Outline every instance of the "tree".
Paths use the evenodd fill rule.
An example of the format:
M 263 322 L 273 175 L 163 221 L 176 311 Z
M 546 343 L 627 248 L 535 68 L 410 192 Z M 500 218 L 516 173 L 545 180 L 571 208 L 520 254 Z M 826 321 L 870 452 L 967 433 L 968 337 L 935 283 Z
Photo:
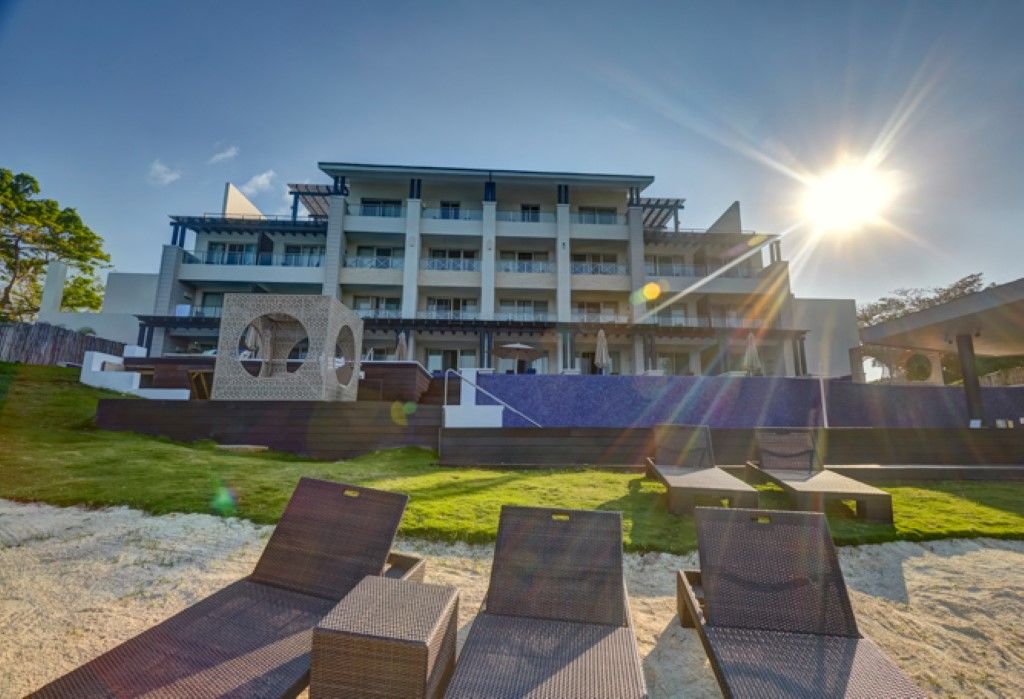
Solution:
M 103 250 L 102 238 L 84 224 L 74 208 L 62 208 L 55 200 L 34 198 L 40 191 L 38 180 L 26 173 L 15 174 L 10 170 L 0 168 L 0 320 L 31 320 L 38 310 L 41 296 L 41 278 L 48 263 L 53 260 L 64 261 L 74 273 L 68 285 L 70 308 L 98 308 L 99 293 L 96 275 L 99 268 L 107 266 L 110 258 Z
M 923 288 L 902 288 L 892 291 L 891 295 L 882 297 L 876 301 L 861 305 L 857 311 L 858 322 L 863 327 L 873 325 L 905 316 L 911 313 L 944 303 L 984 289 L 983 273 L 974 273 L 965 276 L 945 287 Z

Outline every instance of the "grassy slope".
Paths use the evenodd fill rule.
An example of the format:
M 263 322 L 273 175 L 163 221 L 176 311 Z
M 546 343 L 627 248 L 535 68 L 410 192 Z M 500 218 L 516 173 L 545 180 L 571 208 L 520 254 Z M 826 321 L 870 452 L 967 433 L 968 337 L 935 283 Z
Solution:
M 687 551 L 694 547 L 693 519 L 671 516 L 665 509 L 660 486 L 637 475 L 580 470 L 518 471 L 438 468 L 432 453 L 417 449 L 390 450 L 332 464 L 280 454 L 228 454 L 208 444 L 185 445 L 133 434 L 104 432 L 90 426 L 97 398 L 105 394 L 80 385 L 73 370 L 0 364 L 0 497 L 65 505 L 126 505 L 156 513 L 175 511 L 234 513 L 258 522 L 275 522 L 295 482 L 302 474 L 406 492 L 412 497 L 401 528 L 404 534 L 438 540 L 493 541 L 500 504 L 511 503 L 622 510 L 624 518 L 626 547 L 631 550 Z M 896 527 L 859 523 L 837 509 L 831 516 L 832 530 L 840 543 L 978 536 L 1024 538 L 1024 483 L 942 483 L 892 488 Z M 761 501 L 774 508 L 787 504 L 782 493 L 766 488 Z M 235 493 L 236 508 L 217 498 L 223 484 Z

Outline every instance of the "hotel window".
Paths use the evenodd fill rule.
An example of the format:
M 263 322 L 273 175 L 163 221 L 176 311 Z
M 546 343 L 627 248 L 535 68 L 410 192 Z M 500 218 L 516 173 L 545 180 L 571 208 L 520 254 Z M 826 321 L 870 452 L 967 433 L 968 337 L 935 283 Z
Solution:
M 460 219 L 461 202 L 453 201 L 440 201 L 440 207 L 441 219 Z
M 571 260 L 575 263 L 608 264 L 617 264 L 618 260 L 617 254 L 613 253 L 574 253 Z
M 210 264 L 241 265 L 254 264 L 256 256 L 256 244 L 212 242 L 208 244 L 206 262 Z
M 456 318 L 474 315 L 478 312 L 478 303 L 477 299 L 465 298 L 439 297 L 428 297 L 427 302 L 427 311 L 440 317 L 447 317 Z
M 692 268 L 686 264 L 686 258 L 682 256 L 656 256 L 650 255 L 645 257 L 645 266 L 647 275 L 668 276 L 692 276 L 691 272 Z
M 426 348 L 427 370 L 431 372 L 439 372 L 451 369 L 473 368 L 477 367 L 476 350 L 466 349 L 448 349 Z
M 283 264 L 287 266 L 310 267 L 321 267 L 323 262 L 325 247 L 321 245 L 286 245 L 285 250 Z
M 689 363 L 689 353 L 685 352 L 671 353 L 663 353 L 659 352 L 657 355 L 657 367 L 667 375 L 691 375 Z
M 580 223 L 609 224 L 613 224 L 616 222 L 617 212 L 616 208 L 602 207 L 581 207 L 578 207 L 578 219 Z
M 478 251 L 474 250 L 452 249 L 430 248 L 429 255 L 431 259 L 476 259 Z
M 507 299 L 502 299 L 499 303 L 499 309 L 502 314 L 509 314 L 519 318 L 528 319 L 544 319 L 548 311 L 548 302 L 541 300 Z
M 574 313 L 579 316 L 584 316 L 588 319 L 606 318 L 610 320 L 615 318 L 618 308 L 616 302 L 598 302 L 576 302 L 574 305 Z
M 365 216 L 398 217 L 402 216 L 402 202 L 398 200 L 367 198 L 361 198 L 361 214 Z
M 540 218 L 540 206 L 532 204 L 523 204 L 521 207 L 521 221 L 526 222 L 539 222 Z
M 203 292 L 201 304 L 198 310 L 198 315 L 209 317 L 220 317 L 224 295 L 222 292 Z
M 404 248 L 381 247 L 371 246 L 357 246 L 357 257 L 404 257 Z

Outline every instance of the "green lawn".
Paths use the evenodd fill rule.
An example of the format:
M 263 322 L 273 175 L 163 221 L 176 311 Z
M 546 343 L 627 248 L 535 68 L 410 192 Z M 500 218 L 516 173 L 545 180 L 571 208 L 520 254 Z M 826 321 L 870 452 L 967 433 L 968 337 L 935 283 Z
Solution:
M 661 486 L 638 475 L 585 470 L 508 471 L 437 467 L 433 453 L 418 449 L 388 450 L 345 462 L 325 463 L 277 453 L 248 455 L 226 453 L 208 444 L 185 445 L 138 435 L 100 431 L 90 425 L 96 402 L 104 393 L 78 385 L 75 370 L 0 364 L 0 497 L 65 505 L 126 505 L 155 513 L 176 511 L 233 514 L 259 522 L 276 522 L 297 479 L 303 474 L 405 492 L 412 498 L 402 524 L 403 534 L 437 540 L 493 541 L 500 504 L 509 503 L 622 510 L 625 524 L 625 543 L 628 550 L 682 552 L 694 548 L 693 519 L 671 516 L 665 509 Z M 980 536 L 1024 539 L 1024 483 L 942 483 L 887 488 L 893 495 L 896 527 L 859 523 L 841 508 L 829 513 L 833 532 L 839 544 Z M 783 493 L 766 488 L 761 500 L 771 507 L 785 507 Z

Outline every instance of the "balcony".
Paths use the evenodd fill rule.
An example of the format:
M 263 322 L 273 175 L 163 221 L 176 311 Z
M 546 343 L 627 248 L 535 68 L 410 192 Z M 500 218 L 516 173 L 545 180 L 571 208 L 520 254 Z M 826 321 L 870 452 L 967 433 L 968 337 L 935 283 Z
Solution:
M 346 214 L 344 225 L 345 231 L 373 233 L 405 233 L 405 225 L 406 209 L 402 206 L 395 204 L 353 204 L 346 204 Z
M 751 329 L 769 328 L 774 325 L 766 319 L 698 316 L 697 317 L 656 315 L 647 317 L 643 322 L 664 327 L 720 328 Z
M 620 314 L 607 312 L 595 313 L 590 313 L 575 311 L 571 315 L 572 322 L 603 324 L 616 323 L 624 324 L 632 322 L 629 314 Z
M 678 264 L 652 264 L 648 263 L 645 267 L 647 275 L 653 277 L 668 277 L 703 278 L 723 268 L 719 266 Z M 725 270 L 717 276 L 721 277 L 746 279 L 755 278 L 760 275 L 760 270 L 744 266 L 737 266 Z
M 591 212 L 589 213 L 570 213 L 570 222 L 574 224 L 593 225 L 626 225 L 626 216 L 617 214 L 598 212 Z
M 236 252 L 201 250 L 197 251 L 186 251 L 183 260 L 183 264 L 196 264 L 238 266 L 275 266 L 298 267 L 322 267 L 324 258 L 323 254 L 280 254 L 249 252 Z
M 518 311 L 499 311 L 494 314 L 494 318 L 498 320 L 527 322 L 546 322 L 555 320 L 554 314 L 542 311 L 538 311 L 516 310 Z
M 317 284 L 322 283 L 324 258 L 323 254 L 279 254 L 248 252 L 236 252 L 199 250 L 184 252 L 179 274 L 179 280 L 197 282 L 256 282 Z
M 557 268 L 556 263 L 551 261 L 528 261 L 506 260 L 499 260 L 496 264 L 496 271 L 504 273 L 533 274 L 554 274 Z
M 441 320 L 478 320 L 480 316 L 479 310 L 461 310 L 439 309 L 429 309 L 425 311 L 418 311 L 416 317 L 420 319 Z
M 422 218 L 434 220 L 447 220 L 478 221 L 482 220 L 482 210 L 476 209 L 466 209 L 459 207 L 452 207 L 430 208 L 426 207 L 422 209 Z
M 447 271 L 476 272 L 480 271 L 480 259 L 444 258 L 424 258 L 420 260 L 419 267 L 422 270 Z
M 174 315 L 178 317 L 211 318 L 220 318 L 222 313 L 222 307 L 218 306 L 189 306 L 184 304 L 176 307 Z
M 629 275 L 628 265 L 616 263 L 590 262 L 571 262 L 571 273 L 574 275 Z
M 498 210 L 496 213 L 496 220 L 502 222 L 527 223 L 555 223 L 556 219 L 554 212 L 536 212 L 516 210 Z
M 392 319 L 401 317 L 401 311 L 398 309 L 357 309 L 354 310 L 361 318 L 384 319 Z
M 376 269 L 380 270 L 389 269 L 396 269 L 400 270 L 404 268 L 404 257 L 365 256 L 346 256 L 344 260 L 343 266 L 347 268 L 370 269 Z

